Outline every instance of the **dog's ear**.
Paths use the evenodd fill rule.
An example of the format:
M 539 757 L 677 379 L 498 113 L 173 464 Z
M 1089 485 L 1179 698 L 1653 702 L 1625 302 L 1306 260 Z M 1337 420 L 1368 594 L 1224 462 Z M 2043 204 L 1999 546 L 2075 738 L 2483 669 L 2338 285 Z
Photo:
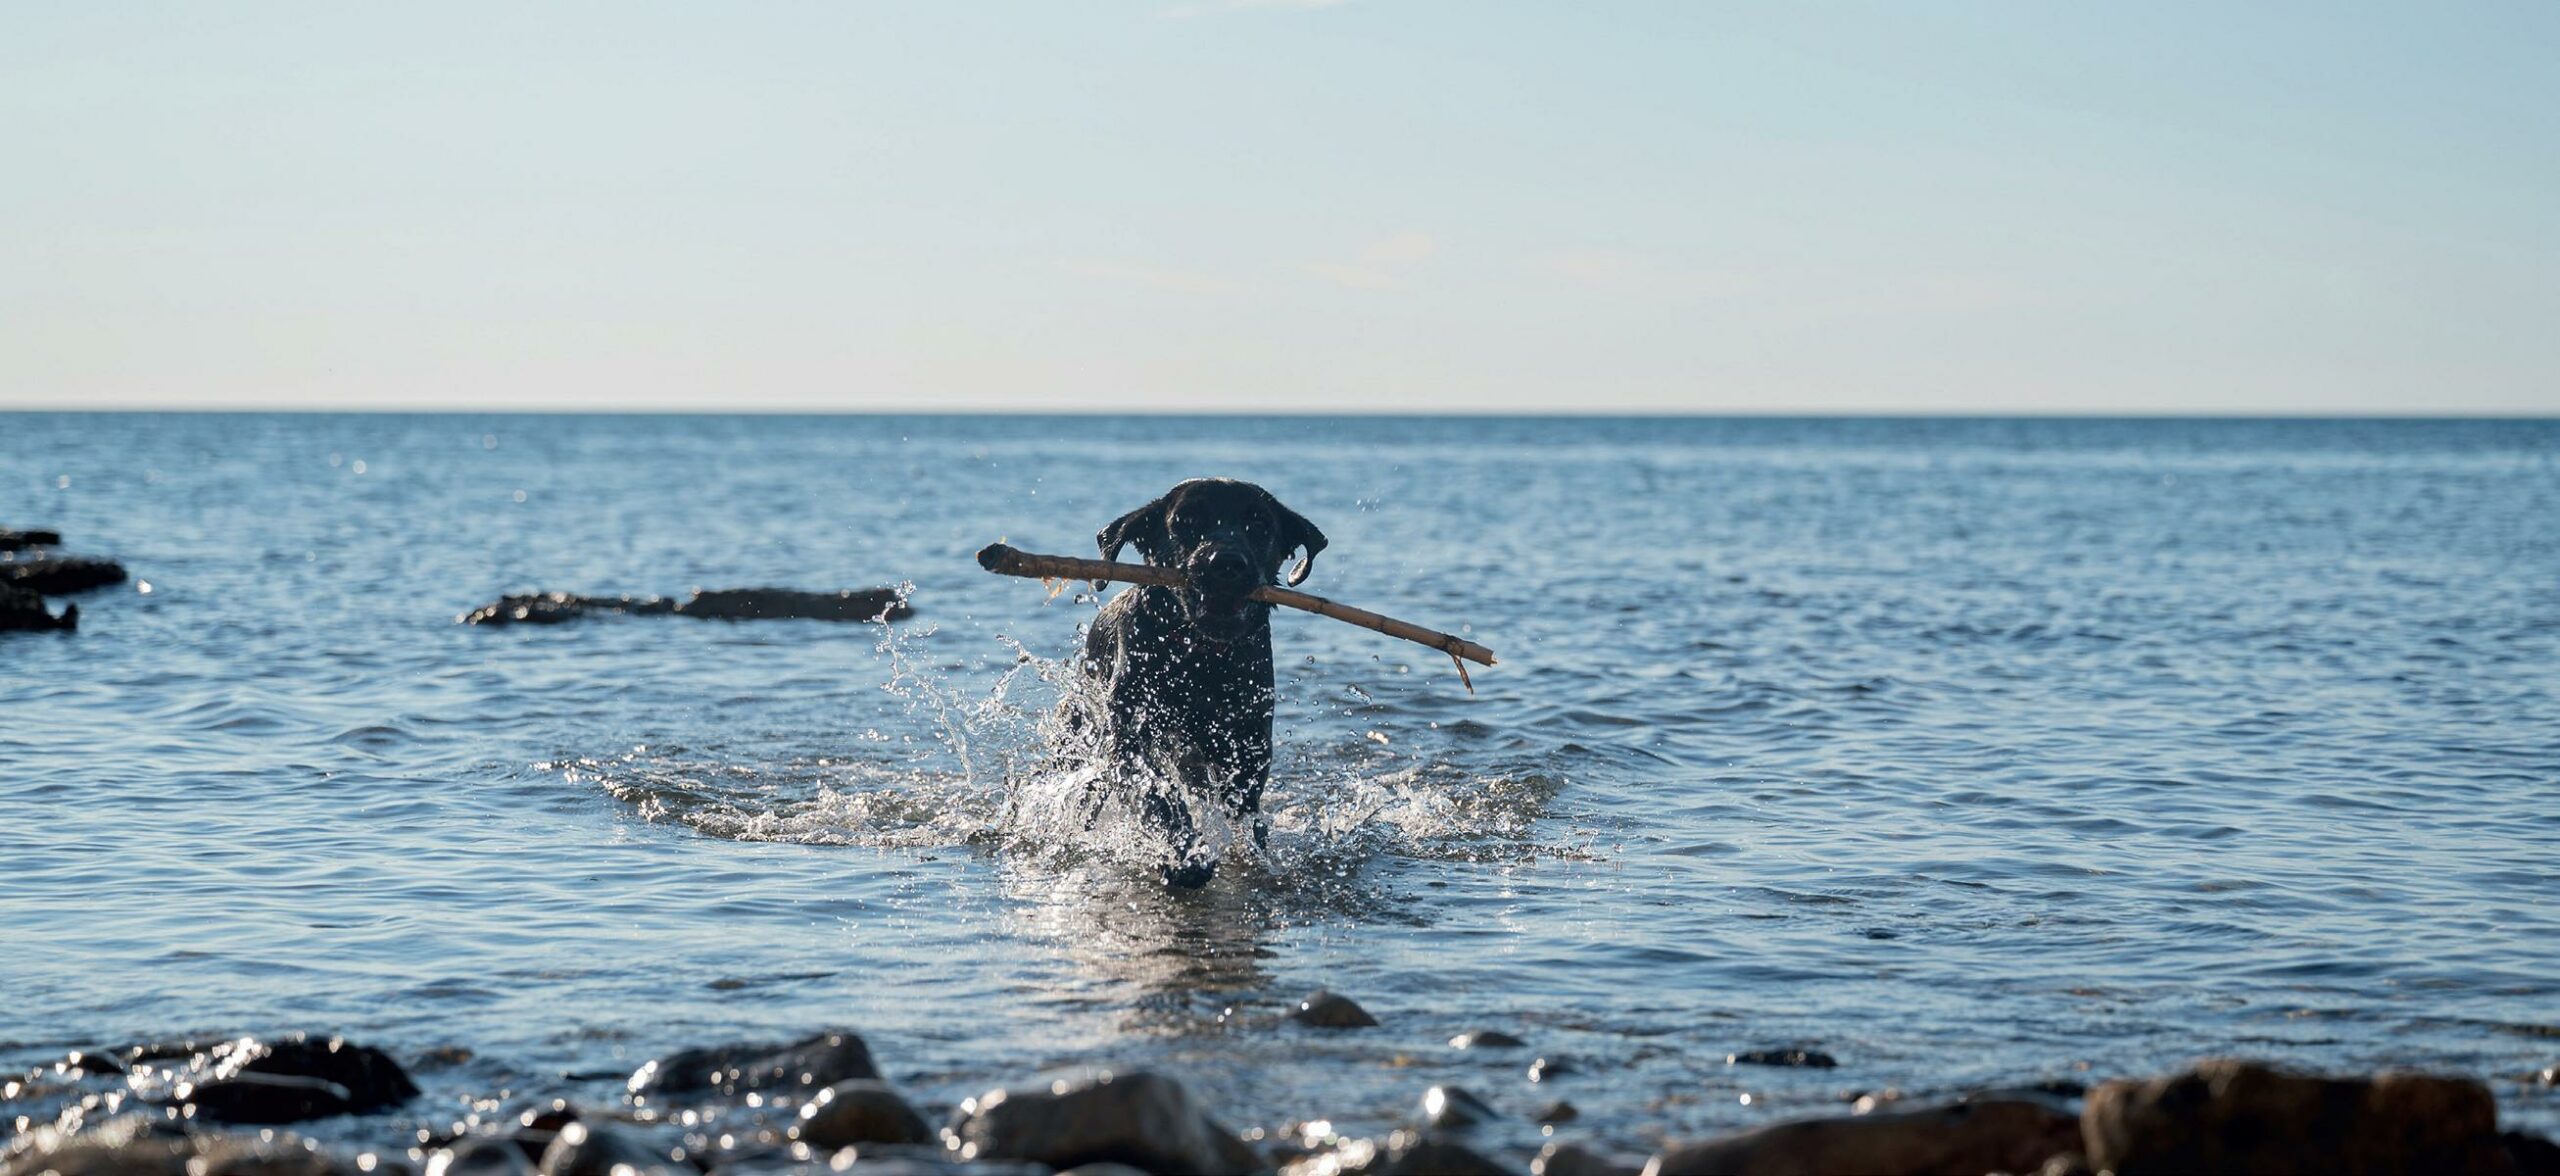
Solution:
M 1302 549 L 1304 554 L 1287 576 L 1286 585 L 1293 587 L 1302 584 L 1310 574 L 1313 558 L 1329 544 L 1324 534 L 1305 518 L 1275 499 L 1270 502 L 1280 529 L 1276 553 L 1283 557 L 1292 549 Z
M 1098 547 L 1103 561 L 1114 561 L 1124 546 L 1134 545 L 1146 560 L 1159 563 L 1171 557 L 1168 521 L 1172 499 L 1170 495 L 1157 499 L 1116 519 L 1101 529 L 1097 536 Z

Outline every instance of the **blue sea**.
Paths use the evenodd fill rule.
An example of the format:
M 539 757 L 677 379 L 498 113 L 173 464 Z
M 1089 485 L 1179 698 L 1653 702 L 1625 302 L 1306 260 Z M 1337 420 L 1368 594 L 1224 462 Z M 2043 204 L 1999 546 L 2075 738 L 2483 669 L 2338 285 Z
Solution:
M 1843 1109 L 1858 1094 L 2073 1086 L 2231 1053 L 2332 1072 L 2411 1066 L 2486 1079 L 2510 1125 L 2560 1131 L 2560 1094 L 2530 1076 L 2560 1060 L 2560 421 L 1195 418 L 0 414 L 0 526 L 59 528 L 69 551 L 118 557 L 135 578 L 83 597 L 77 634 L 0 634 L 0 1078 L 78 1050 L 184 1035 L 336 1031 L 412 1061 L 426 1098 L 313 1132 L 377 1144 L 556 1096 L 611 1105 L 629 1069 L 671 1048 L 853 1028 L 927 1113 L 1052 1066 L 1097 1062 L 1175 1072 L 1237 1129 L 1383 1132 L 1444 1081 L 1522 1116 L 1560 1098 L 1582 1113 L 1555 1133 L 1633 1157 L 1661 1141 Z M 1271 851 L 1232 859 L 1205 892 L 1169 894 L 1098 831 L 1034 803 L 1052 771 L 1041 728 L 1096 596 L 979 571 L 982 544 L 1090 556 L 1097 527 L 1186 477 L 1258 481 L 1331 536 L 1306 590 L 1470 637 L 1500 654 L 1467 688 L 1441 653 L 1284 610 Z M 914 618 L 891 626 L 638 617 L 488 629 L 456 618 L 506 592 L 652 593 L 762 585 L 823 589 L 910 585 Z M 1330 1033 L 1280 1019 L 1315 988 L 1353 996 L 1383 1025 Z M 1729 1054 L 1793 1046 L 1833 1055 L 1831 1070 L 1727 1065 Z M 1518 1035 L 1524 1050 L 1452 1050 L 1448 1039 L 1481 1028 Z

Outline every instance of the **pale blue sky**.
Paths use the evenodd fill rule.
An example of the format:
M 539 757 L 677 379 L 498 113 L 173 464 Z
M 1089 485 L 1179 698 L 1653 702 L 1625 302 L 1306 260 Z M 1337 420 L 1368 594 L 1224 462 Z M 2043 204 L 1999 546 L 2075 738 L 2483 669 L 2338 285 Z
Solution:
M 1573 4 L 1167 1 L 1157 3 L 6 5 L 0 31 L 0 406 L 1028 409 L 1763 412 L 2560 412 L 2560 4 Z

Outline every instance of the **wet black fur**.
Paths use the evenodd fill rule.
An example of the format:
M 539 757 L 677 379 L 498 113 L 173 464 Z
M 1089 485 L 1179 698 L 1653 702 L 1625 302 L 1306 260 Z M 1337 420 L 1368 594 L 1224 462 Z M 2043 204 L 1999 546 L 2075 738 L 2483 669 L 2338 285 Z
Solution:
M 1099 685 L 1102 750 L 1116 779 L 1145 789 L 1144 810 L 1172 850 L 1163 873 L 1168 884 L 1187 888 L 1206 884 L 1216 863 L 1205 859 L 1190 807 L 1195 800 L 1216 802 L 1263 837 L 1260 802 L 1270 771 L 1275 694 L 1268 604 L 1242 599 L 1253 586 L 1271 584 L 1291 551 L 1305 551 L 1287 583 L 1300 584 L 1327 541 L 1318 529 L 1257 485 L 1227 479 L 1194 479 L 1108 524 L 1096 538 L 1104 560 L 1133 546 L 1147 563 L 1191 572 L 1194 587 L 1135 586 L 1104 606 L 1089 630 L 1081 670 Z

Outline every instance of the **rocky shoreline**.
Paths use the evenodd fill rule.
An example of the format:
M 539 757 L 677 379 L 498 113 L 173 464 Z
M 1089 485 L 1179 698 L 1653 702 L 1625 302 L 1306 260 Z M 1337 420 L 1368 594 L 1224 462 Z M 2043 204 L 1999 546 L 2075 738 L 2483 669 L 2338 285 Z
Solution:
M 1375 1137 L 1345 1137 L 1319 1118 L 1237 1130 L 1174 1076 L 1149 1070 L 1088 1068 L 995 1085 L 931 1118 L 889 1083 L 860 1035 L 835 1029 L 787 1043 L 730 1044 L 678 1051 L 639 1065 L 614 1097 L 577 1102 L 499 1091 L 444 1128 L 404 1130 L 369 1148 L 321 1142 L 284 1128 L 405 1107 L 422 1097 L 406 1068 L 386 1051 L 340 1039 L 307 1035 L 147 1044 L 71 1055 L 0 1084 L 0 1108 L 14 1134 L 0 1154 L 0 1176 L 136 1173 L 199 1176 L 416 1172 L 437 1176 L 604 1176 L 614 1174 L 757 1176 L 830 1172 L 1004 1176 L 1037 1173 L 1271 1173 L 1305 1176 L 1529 1173 L 1533 1176 L 1682 1176 L 1686 1174 L 2307 1172 L 2560 1173 L 2560 1144 L 2500 1127 L 2489 1087 L 2472 1079 L 2394 1072 L 2354 1077 L 2308 1076 L 2245 1060 L 2211 1060 L 2170 1076 L 2109 1080 L 2084 1089 L 2022 1088 L 1928 1103 L 1866 1096 L 1849 1114 L 1800 1119 L 1665 1148 L 1650 1157 L 1614 1156 L 1576 1139 L 1569 1102 L 1517 1117 L 1454 1085 L 1423 1089 L 1405 1126 Z M 1320 991 L 1299 1003 L 1292 1019 L 1332 1033 L 1377 1023 L 1353 1001 Z M 1815 1067 L 1829 1057 L 1800 1049 L 1720 1062 Z M 1490 1030 L 1452 1040 L 1451 1048 L 1499 1048 L 1519 1040 Z

